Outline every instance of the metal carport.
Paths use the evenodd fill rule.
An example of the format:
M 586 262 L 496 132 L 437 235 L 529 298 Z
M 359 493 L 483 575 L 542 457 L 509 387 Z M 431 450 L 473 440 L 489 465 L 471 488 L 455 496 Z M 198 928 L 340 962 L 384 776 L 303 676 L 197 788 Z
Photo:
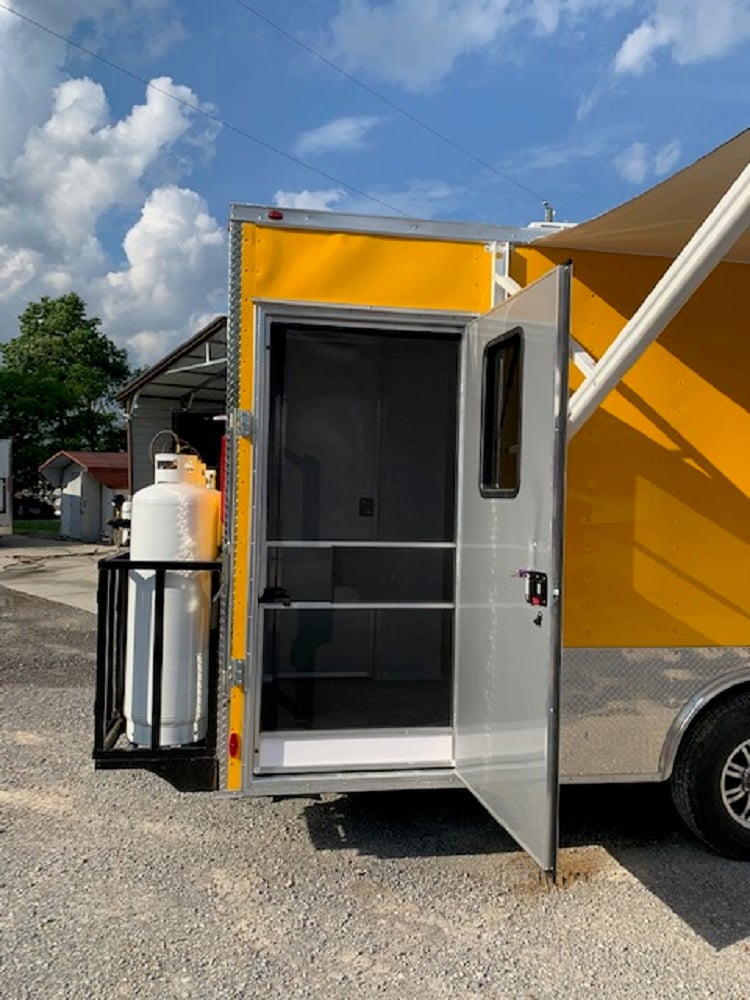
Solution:
M 150 447 L 156 435 L 164 431 L 171 432 L 193 447 L 210 466 L 219 466 L 219 443 L 224 427 L 223 422 L 214 419 L 226 414 L 226 317 L 222 315 L 215 318 L 192 337 L 135 378 L 118 393 L 117 399 L 126 409 L 131 493 L 153 482 L 153 474 Z

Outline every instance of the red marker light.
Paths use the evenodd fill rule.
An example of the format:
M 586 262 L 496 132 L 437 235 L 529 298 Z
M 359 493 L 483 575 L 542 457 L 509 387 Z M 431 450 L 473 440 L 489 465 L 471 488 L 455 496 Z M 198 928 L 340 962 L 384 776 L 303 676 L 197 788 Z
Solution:
M 230 758 L 236 759 L 239 754 L 239 748 L 240 742 L 239 735 L 235 732 L 231 732 L 228 741 L 228 750 Z
M 283 220 L 284 216 L 283 212 L 277 209 L 273 209 L 268 212 L 268 218 L 271 220 Z

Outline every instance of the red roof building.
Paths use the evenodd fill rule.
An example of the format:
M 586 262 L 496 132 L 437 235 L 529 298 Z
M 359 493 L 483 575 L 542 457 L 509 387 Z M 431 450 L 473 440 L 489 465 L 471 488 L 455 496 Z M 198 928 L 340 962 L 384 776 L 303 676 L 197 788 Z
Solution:
M 60 491 L 61 505 L 61 517 L 60 532 L 63 536 L 82 541 L 99 541 L 110 537 L 111 531 L 107 521 L 113 516 L 112 502 L 116 494 L 128 494 L 128 457 L 126 453 L 112 452 L 88 452 L 63 450 L 56 453 L 39 467 L 40 474 Z
M 72 463 L 78 465 L 104 486 L 114 490 L 128 491 L 128 453 L 112 452 L 91 452 L 62 450 L 43 463 L 38 469 L 54 486 L 53 478 L 57 470 L 61 470 Z

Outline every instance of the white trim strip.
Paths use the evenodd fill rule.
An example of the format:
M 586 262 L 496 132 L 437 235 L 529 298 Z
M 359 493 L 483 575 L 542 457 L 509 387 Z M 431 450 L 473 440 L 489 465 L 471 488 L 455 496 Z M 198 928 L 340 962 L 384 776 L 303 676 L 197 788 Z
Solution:
M 406 549 L 435 549 L 454 550 L 456 546 L 455 542 L 420 542 L 376 541 L 339 541 L 317 540 L 269 540 L 265 542 L 268 547 L 281 548 L 343 548 L 366 549 L 383 548 Z
M 451 730 L 439 731 L 432 730 L 422 733 L 415 731 L 404 733 L 363 732 L 338 735 L 282 733 L 262 734 L 259 741 L 258 770 L 263 773 L 288 771 L 303 772 L 331 769 L 348 770 L 384 768 L 416 768 L 428 766 L 453 766 L 453 735 Z

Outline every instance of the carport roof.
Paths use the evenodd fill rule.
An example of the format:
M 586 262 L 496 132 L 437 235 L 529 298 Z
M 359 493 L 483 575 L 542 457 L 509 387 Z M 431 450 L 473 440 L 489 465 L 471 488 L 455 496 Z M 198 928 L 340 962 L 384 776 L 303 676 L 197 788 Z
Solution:
M 61 450 L 42 464 L 38 469 L 53 486 L 62 486 L 62 475 L 65 468 L 72 464 L 78 465 L 104 486 L 113 489 L 128 489 L 128 458 L 127 453 L 69 451 Z
M 226 396 L 226 316 L 220 315 L 200 330 L 196 334 L 135 378 L 119 391 L 115 398 L 130 407 L 140 396 L 179 401 L 189 400 L 191 406 L 198 403 L 215 405 L 223 408 Z

